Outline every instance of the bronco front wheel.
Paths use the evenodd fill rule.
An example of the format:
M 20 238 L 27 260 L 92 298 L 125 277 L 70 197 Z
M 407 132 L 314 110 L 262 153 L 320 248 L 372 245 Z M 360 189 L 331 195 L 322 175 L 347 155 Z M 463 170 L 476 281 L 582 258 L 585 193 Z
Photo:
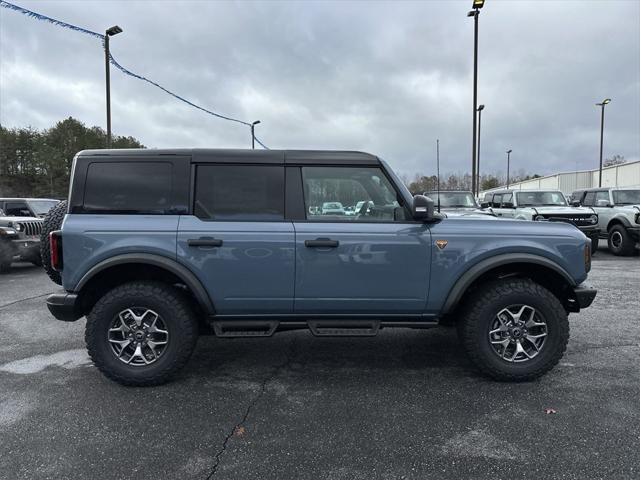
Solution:
M 537 378 L 553 368 L 564 354 L 569 336 L 569 326 L 567 313 L 557 298 L 545 288 L 531 280 L 511 278 L 496 281 L 475 292 L 469 300 L 464 317 L 458 321 L 458 330 L 460 339 L 468 355 L 476 367 L 485 374 L 497 380 L 514 381 L 525 381 Z
M 181 292 L 170 286 L 159 282 L 133 282 L 118 286 L 104 295 L 95 305 L 87 317 L 85 338 L 90 357 L 101 372 L 109 378 L 122 384 L 138 386 L 156 385 L 166 382 L 186 364 L 195 346 L 197 338 L 197 324 L 188 302 Z

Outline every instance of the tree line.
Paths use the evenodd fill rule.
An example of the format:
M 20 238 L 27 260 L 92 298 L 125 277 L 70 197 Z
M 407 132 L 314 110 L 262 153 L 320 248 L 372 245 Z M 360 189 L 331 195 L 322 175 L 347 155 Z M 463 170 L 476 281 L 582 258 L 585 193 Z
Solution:
M 0 124 L 0 196 L 66 198 L 68 191 L 71 166 L 74 155 L 79 151 L 87 149 L 100 149 L 106 147 L 106 133 L 100 126 L 88 127 L 70 116 L 49 129 L 39 130 L 31 128 L 6 128 Z M 113 136 L 112 141 L 113 148 L 145 148 L 141 142 L 130 136 Z

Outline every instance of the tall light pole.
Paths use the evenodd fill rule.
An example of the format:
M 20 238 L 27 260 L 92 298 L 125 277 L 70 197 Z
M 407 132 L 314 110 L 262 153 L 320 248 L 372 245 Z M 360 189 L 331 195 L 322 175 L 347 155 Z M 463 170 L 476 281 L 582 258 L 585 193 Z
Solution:
M 506 150 L 507 156 L 507 175 L 506 186 L 507 190 L 509 188 L 510 176 L 510 155 L 512 152 L 512 150 L 510 148 L 507 152 Z
M 262 123 L 258 120 L 253 122 L 252 122 L 250 126 L 251 130 L 252 144 L 252 149 L 255 149 L 255 132 L 254 134 L 255 125 Z
M 597 103 L 596 106 L 601 106 L 601 119 L 600 140 L 600 144 L 599 167 L 599 187 L 602 187 L 602 179 L 603 157 L 603 143 L 604 121 L 604 113 L 606 105 L 611 102 L 611 98 L 607 98 L 601 102 L 603 103 Z
M 477 107 L 478 115 L 478 126 L 477 149 L 477 181 L 476 185 L 478 195 L 480 192 L 480 177 L 481 179 L 480 170 L 480 156 L 481 134 L 481 117 L 482 111 L 486 106 L 482 104 Z
M 483 6 L 485 0 L 473 0 L 472 9 L 466 16 L 474 18 L 474 62 L 473 85 L 473 116 L 472 149 L 472 193 L 476 195 L 476 136 L 477 120 L 476 116 L 477 106 L 477 81 L 478 59 L 478 25 L 479 11 Z
M 106 90 L 106 101 L 107 123 L 107 148 L 111 148 L 111 140 L 112 136 L 111 131 L 111 117 L 110 94 L 110 56 L 109 43 L 110 37 L 122 32 L 123 30 L 117 25 L 106 30 L 104 39 L 105 55 Z

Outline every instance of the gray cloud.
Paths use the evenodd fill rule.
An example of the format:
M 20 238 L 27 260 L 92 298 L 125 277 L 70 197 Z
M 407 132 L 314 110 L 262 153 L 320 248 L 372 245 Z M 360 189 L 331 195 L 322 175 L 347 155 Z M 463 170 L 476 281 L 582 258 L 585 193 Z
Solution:
M 272 148 L 322 148 L 367 150 L 387 158 L 400 173 L 434 172 L 435 138 L 441 138 L 443 171 L 468 171 L 471 143 L 472 20 L 465 17 L 471 2 L 225 2 L 21 1 L 22 6 L 99 32 L 116 23 L 125 31 L 112 40 L 112 52 L 121 64 L 208 108 L 248 121 L 263 120 L 256 133 Z M 504 150 L 512 148 L 515 168 L 538 173 L 596 167 L 598 153 L 599 115 L 594 103 L 608 96 L 614 100 L 607 108 L 605 155 L 622 154 L 629 160 L 640 159 L 640 1 L 543 1 L 537 2 L 488 0 L 480 16 L 480 56 L 479 101 L 487 106 L 482 117 L 482 166 L 491 172 L 504 170 Z M 91 125 L 104 125 L 104 61 L 100 41 L 0 8 L 0 122 L 6 126 L 46 127 L 69 114 Z M 144 83 L 112 70 L 112 108 L 115 133 L 135 136 L 151 147 L 246 147 L 250 139 L 248 128 L 213 118 Z

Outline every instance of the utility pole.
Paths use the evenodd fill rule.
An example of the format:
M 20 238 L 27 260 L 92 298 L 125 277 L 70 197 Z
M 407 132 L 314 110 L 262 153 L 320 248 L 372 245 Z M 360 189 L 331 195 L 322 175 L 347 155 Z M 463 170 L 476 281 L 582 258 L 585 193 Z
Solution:
M 252 144 L 252 149 L 255 149 L 255 135 L 254 131 L 255 129 L 255 125 L 262 123 L 258 120 L 253 122 L 252 122 L 250 126 L 251 130 Z
M 601 107 L 601 120 L 600 139 L 600 143 L 599 166 L 599 187 L 602 187 L 602 180 L 603 158 L 603 143 L 604 121 L 604 113 L 606 105 L 611 102 L 611 99 L 607 98 L 603 102 L 595 105 Z
M 109 45 L 110 37 L 122 32 L 123 30 L 117 25 L 106 30 L 104 38 L 105 60 L 106 88 L 106 103 L 107 125 L 107 138 L 106 144 L 107 148 L 111 148 L 112 141 L 111 124 L 110 85 L 110 52 Z
M 477 118 L 476 114 L 477 108 L 477 87 L 478 65 L 478 21 L 480 10 L 483 6 L 485 0 L 473 0 L 472 6 L 473 10 L 468 12 L 467 17 L 474 17 L 474 61 L 473 84 L 473 111 L 472 146 L 472 192 L 475 197 L 476 191 L 476 152 Z

